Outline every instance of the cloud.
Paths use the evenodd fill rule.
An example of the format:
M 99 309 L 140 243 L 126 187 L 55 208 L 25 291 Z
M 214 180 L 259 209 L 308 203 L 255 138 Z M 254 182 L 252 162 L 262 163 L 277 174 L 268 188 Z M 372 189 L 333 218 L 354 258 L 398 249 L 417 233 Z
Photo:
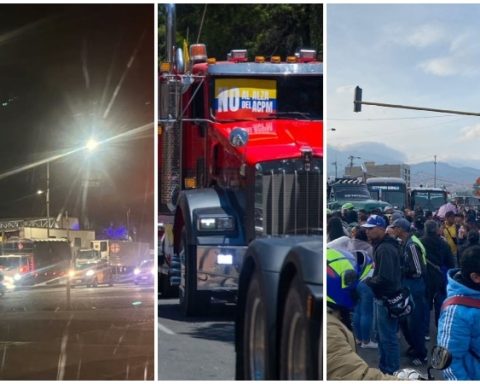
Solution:
M 418 63 L 418 67 L 428 74 L 444 77 L 445 76 L 450 76 L 458 74 L 459 67 L 455 65 L 454 61 L 455 61 L 453 57 L 444 57 L 442 58 L 436 58 L 424 61 L 419 64 Z
M 445 33 L 444 29 L 436 25 L 426 24 L 416 27 L 411 33 L 406 35 L 404 42 L 407 45 L 419 48 L 423 48 L 440 43 L 444 42 L 447 37 L 448 39 L 448 34 Z
M 469 141 L 477 138 L 480 137 L 480 123 L 475 125 L 462 128 L 461 133 L 461 135 L 458 141 L 463 142 Z
M 479 75 L 480 71 L 478 67 L 478 63 L 480 59 L 480 46 L 475 35 L 469 32 L 465 32 L 454 36 L 449 37 L 450 40 L 443 51 L 447 52 L 442 56 L 434 57 L 421 62 L 416 66 L 425 72 L 425 73 L 441 77 L 454 76 L 456 75 L 465 76 Z

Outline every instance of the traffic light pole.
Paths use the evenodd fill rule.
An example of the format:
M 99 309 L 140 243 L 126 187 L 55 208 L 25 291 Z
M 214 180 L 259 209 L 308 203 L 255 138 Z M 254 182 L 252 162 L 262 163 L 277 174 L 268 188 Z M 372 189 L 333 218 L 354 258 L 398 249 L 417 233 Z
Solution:
M 355 89 L 354 98 L 354 112 L 361 112 L 361 105 L 371 105 L 383 107 L 405 109 L 414 110 L 418 110 L 436 112 L 442 113 L 462 115 L 475 116 L 480 116 L 480 113 L 474 112 L 459 111 L 453 110 L 448 110 L 433 108 L 424 107 L 410 106 L 394 104 L 381 103 L 375 102 L 362 101 L 362 90 L 358 85 Z

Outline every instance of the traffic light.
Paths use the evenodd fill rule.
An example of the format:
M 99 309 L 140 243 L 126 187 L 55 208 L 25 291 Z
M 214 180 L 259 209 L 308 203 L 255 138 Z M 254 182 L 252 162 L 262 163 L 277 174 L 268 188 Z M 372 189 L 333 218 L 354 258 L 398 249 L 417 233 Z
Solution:
M 362 94 L 362 89 L 358 86 L 356 86 L 354 96 L 354 112 L 361 112 Z

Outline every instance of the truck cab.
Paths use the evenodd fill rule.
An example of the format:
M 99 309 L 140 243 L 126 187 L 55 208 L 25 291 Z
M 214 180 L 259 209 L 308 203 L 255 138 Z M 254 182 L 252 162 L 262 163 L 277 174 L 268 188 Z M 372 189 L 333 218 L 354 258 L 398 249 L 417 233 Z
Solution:
M 328 208 L 334 211 L 340 210 L 343 204 L 348 203 L 353 204 L 355 210 L 365 209 L 368 213 L 375 209 L 380 209 L 382 210 L 390 204 L 385 201 L 373 199 L 367 186 L 361 179 L 345 178 L 340 178 L 329 184 L 327 189 L 328 195 Z
M 103 284 L 113 286 L 114 279 L 113 270 L 110 264 L 106 258 L 102 258 L 100 252 L 94 249 L 80 249 L 77 254 L 74 260 L 74 268 L 69 271 L 69 276 L 71 287 L 83 285 L 87 287 L 96 287 Z
M 193 314 L 205 309 L 212 296 L 230 300 L 235 300 L 239 274 L 247 247 L 254 238 L 269 236 L 313 235 L 321 232 L 322 225 L 323 137 L 322 109 L 323 97 L 323 65 L 316 60 L 315 51 L 303 50 L 283 61 L 273 56 L 268 62 L 263 56 L 251 61 L 246 50 L 231 50 L 226 62 L 207 58 L 205 47 L 195 45 L 190 47 L 191 67 L 186 74 L 163 73 L 160 77 L 160 140 L 159 144 L 160 194 L 160 221 L 165 223 L 160 259 L 160 292 L 169 292 L 172 286 L 178 285 L 181 305 L 186 313 Z M 175 119 L 171 119 L 179 109 L 184 112 Z

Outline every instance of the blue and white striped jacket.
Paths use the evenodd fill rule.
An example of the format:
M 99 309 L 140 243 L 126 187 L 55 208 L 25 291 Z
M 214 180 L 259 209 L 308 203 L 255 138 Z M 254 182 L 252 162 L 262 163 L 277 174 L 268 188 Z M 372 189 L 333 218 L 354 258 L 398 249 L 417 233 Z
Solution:
M 451 366 L 444 371 L 444 377 L 448 380 L 480 380 L 480 309 L 458 305 L 450 305 L 443 310 L 439 319 L 437 339 L 437 344 L 448 349 L 453 358 Z M 450 269 L 448 274 L 447 297 L 458 296 L 464 296 L 480 300 L 480 291 L 469 288 L 452 278 L 460 269 Z

